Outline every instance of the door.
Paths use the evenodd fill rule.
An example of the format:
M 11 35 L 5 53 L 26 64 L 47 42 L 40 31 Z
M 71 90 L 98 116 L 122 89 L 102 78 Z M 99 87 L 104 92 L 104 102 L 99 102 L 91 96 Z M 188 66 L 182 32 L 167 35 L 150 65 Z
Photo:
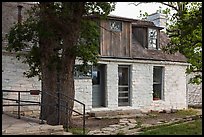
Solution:
M 118 75 L 119 79 L 118 84 L 118 106 L 129 106 L 130 104 L 130 93 L 129 88 L 130 90 L 129 85 L 129 68 L 131 67 L 127 66 L 119 66 L 118 69 Z
M 92 107 L 105 107 L 105 88 L 104 84 L 105 74 L 105 65 L 101 65 L 103 64 L 100 65 L 96 67 L 93 67 L 92 74 Z

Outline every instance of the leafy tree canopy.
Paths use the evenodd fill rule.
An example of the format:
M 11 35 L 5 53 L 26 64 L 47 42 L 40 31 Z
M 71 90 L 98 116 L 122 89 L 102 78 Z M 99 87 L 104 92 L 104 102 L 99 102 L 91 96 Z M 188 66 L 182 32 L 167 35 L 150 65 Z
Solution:
M 66 31 L 73 26 L 67 26 L 63 24 L 69 24 L 71 20 L 73 22 L 75 17 L 71 16 L 74 8 L 78 9 L 70 2 L 45 2 L 47 5 L 43 12 L 48 16 L 44 18 L 51 18 L 53 21 L 53 23 L 49 22 L 48 26 L 50 26 L 48 30 L 43 27 L 43 23 L 40 18 L 41 13 L 42 15 L 42 10 L 40 10 L 40 4 L 35 4 L 31 9 L 27 11 L 28 17 L 26 20 L 20 23 L 16 23 L 11 29 L 7 36 L 8 42 L 7 50 L 11 52 L 12 51 L 17 53 L 17 59 L 23 59 L 23 63 L 27 63 L 30 69 L 24 73 L 27 77 L 31 77 L 38 76 L 41 80 L 41 71 L 42 71 L 40 66 L 41 62 L 41 57 L 44 51 L 40 50 L 39 42 L 41 37 L 54 39 L 56 43 L 54 54 L 50 55 L 49 65 L 50 69 L 54 67 L 60 69 L 61 57 L 65 54 L 71 54 L 79 59 L 83 61 L 83 66 L 84 72 L 88 62 L 95 64 L 97 63 L 98 56 L 99 42 L 99 25 L 95 19 L 89 17 L 93 15 L 99 18 L 104 18 L 116 7 L 114 2 L 83 2 L 84 9 L 83 14 L 83 19 L 80 25 L 80 34 L 77 42 L 75 42 L 74 47 L 69 47 L 69 45 L 64 45 L 63 40 L 63 35 L 66 35 Z M 74 4 L 76 5 L 80 3 Z

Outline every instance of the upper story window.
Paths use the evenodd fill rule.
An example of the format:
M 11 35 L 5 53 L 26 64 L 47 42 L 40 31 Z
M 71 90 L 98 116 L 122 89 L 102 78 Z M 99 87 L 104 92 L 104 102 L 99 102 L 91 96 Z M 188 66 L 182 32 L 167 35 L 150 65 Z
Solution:
M 157 50 L 159 49 L 159 37 L 160 33 L 158 29 L 154 28 L 150 28 L 144 27 L 133 26 L 132 29 L 132 41 L 135 45 L 136 43 L 138 44 L 146 49 L 150 49 Z
M 122 22 L 120 21 L 111 20 L 110 23 L 110 30 L 115 31 L 122 31 Z
M 148 31 L 148 49 L 158 49 L 158 33 L 156 29 L 149 28 Z

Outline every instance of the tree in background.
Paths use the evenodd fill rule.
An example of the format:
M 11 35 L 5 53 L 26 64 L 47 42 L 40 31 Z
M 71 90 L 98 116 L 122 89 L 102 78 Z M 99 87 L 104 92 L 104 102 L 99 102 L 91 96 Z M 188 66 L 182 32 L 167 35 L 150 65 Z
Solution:
M 42 80 L 42 95 L 41 118 L 47 121 L 48 124 L 55 125 L 62 124 L 67 127 L 66 120 L 67 115 L 65 112 L 65 107 L 57 106 L 59 103 L 72 109 L 74 104 L 73 100 L 69 100 L 60 94 L 58 92 L 70 97 L 75 98 L 74 81 L 74 74 L 73 76 L 75 62 L 76 58 L 83 61 L 82 69 L 85 70 L 89 62 L 93 64 L 97 64 L 99 43 L 99 26 L 92 16 L 105 17 L 114 9 L 116 3 L 108 2 L 41 2 L 36 4 L 28 11 L 29 17 L 24 22 L 14 25 L 10 31 L 7 38 L 9 43 L 7 49 L 9 51 L 17 52 L 17 58 L 22 60 L 29 65 L 29 70 L 24 73 L 27 77 L 39 76 L 39 79 Z M 65 101 L 58 102 L 56 95 L 60 95 L 60 98 L 68 101 L 68 105 Z M 72 111 L 69 111 L 68 118 L 69 124 L 71 121 Z M 56 109 L 60 109 L 60 112 Z
M 172 54 L 178 51 L 184 55 L 187 59 L 187 62 L 191 64 L 187 69 L 187 74 L 193 73 L 194 77 L 190 79 L 190 83 L 194 83 L 199 84 L 202 82 L 202 33 L 202 3 L 200 2 L 158 2 L 169 7 L 164 10 L 159 9 L 159 12 L 166 14 L 170 22 L 167 26 L 167 34 L 170 38 L 171 40 L 170 42 L 163 50 L 167 52 Z M 149 15 L 145 12 L 144 14 L 140 13 L 141 17 L 145 17 Z M 145 2 L 141 2 L 137 3 L 132 3 L 137 6 L 142 3 L 144 3 Z M 171 16 L 172 11 L 174 14 Z

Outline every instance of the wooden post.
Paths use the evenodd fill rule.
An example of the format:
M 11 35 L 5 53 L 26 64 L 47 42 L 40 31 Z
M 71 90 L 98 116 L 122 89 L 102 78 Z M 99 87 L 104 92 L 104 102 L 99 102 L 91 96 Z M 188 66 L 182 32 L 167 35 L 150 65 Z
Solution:
M 18 119 L 20 119 L 20 90 L 18 93 Z

